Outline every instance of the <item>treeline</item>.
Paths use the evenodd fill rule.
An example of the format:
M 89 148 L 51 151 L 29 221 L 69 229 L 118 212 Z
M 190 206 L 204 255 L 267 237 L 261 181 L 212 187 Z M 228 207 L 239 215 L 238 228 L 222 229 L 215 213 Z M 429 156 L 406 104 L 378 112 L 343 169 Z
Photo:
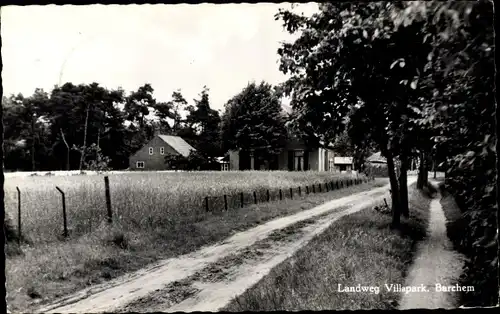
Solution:
M 208 158 L 214 158 L 221 155 L 220 135 L 220 113 L 210 107 L 209 90 L 205 87 L 198 98 L 191 104 L 187 102 L 180 90 L 173 92 L 171 101 L 159 102 L 154 98 L 152 85 L 147 84 L 128 94 L 123 89 L 109 90 L 95 83 L 75 85 L 68 82 L 62 86 L 54 88 L 49 94 L 40 89 L 36 90 L 33 95 L 26 97 L 21 94 L 3 97 L 2 102 L 4 113 L 4 142 L 5 158 L 4 165 L 6 170 L 38 171 L 49 170 L 69 170 L 105 167 L 113 169 L 123 169 L 128 167 L 128 157 L 154 136 L 155 130 L 165 134 L 181 136 Z
M 282 86 L 291 97 L 295 116 L 292 123 L 304 133 L 327 141 L 334 134 L 347 130 L 355 149 L 374 147 L 386 157 L 391 187 L 393 227 L 400 229 L 400 215 L 409 216 L 406 170 L 410 159 L 417 156 L 420 160 L 418 187 L 423 188 L 427 183 L 430 160 L 435 161 L 446 174 L 446 184 L 455 196 L 467 222 L 459 249 L 470 258 L 465 268 L 467 277 L 464 283 L 475 286 L 475 292 L 466 294 L 463 301 L 470 305 L 494 305 L 498 303 L 498 258 L 496 162 L 495 77 L 493 15 L 493 2 L 480 0 L 472 2 L 436 1 L 321 3 L 319 12 L 308 18 L 283 9 L 276 16 L 290 33 L 298 33 L 299 38 L 292 43 L 286 43 L 278 50 L 281 57 L 280 69 L 292 77 Z M 401 161 L 399 175 L 395 168 L 395 160 Z
M 124 169 L 128 167 L 128 158 L 154 136 L 155 132 L 163 134 L 180 136 L 198 150 L 187 158 L 179 156 L 166 156 L 165 163 L 178 169 L 199 170 L 220 170 L 216 157 L 222 156 L 230 149 L 254 150 L 258 158 L 271 159 L 282 150 L 291 134 L 291 130 L 286 126 L 290 116 L 283 110 L 280 90 L 265 82 L 251 82 L 239 93 L 226 102 L 223 114 L 211 108 L 208 88 L 204 87 L 198 98 L 189 103 L 179 90 L 173 92 L 169 102 L 160 102 L 155 99 L 152 86 L 147 84 L 128 94 L 122 89 L 110 90 L 96 83 L 75 85 L 70 83 L 55 87 L 49 94 L 38 88 L 29 98 L 21 94 L 3 97 L 5 166 L 6 171 L 91 170 Z M 338 142 L 342 152 L 349 153 L 349 147 L 344 136 Z

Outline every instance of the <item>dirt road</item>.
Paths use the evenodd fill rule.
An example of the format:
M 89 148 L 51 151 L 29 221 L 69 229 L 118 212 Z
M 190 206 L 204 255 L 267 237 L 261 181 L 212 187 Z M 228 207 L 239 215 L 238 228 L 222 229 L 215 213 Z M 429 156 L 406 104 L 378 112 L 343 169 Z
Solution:
M 427 309 L 448 308 L 457 308 L 458 292 L 446 292 L 437 290 L 435 285 L 450 286 L 455 285 L 461 273 L 464 260 L 464 256 L 454 251 L 446 231 L 446 219 L 442 208 L 440 202 L 441 195 L 439 193 L 436 199 L 432 200 L 430 207 L 430 215 L 427 239 L 419 244 L 415 261 L 411 268 L 407 277 L 407 281 L 406 286 L 417 287 L 422 286 L 427 287 L 427 291 L 413 292 L 403 294 L 400 304 L 400 309 L 410 309 L 423 308 Z
M 58 301 L 37 311 L 47 313 L 86 313 L 128 311 L 150 312 L 155 311 L 216 311 L 226 304 L 231 298 L 243 292 L 267 274 L 269 270 L 285 259 L 340 217 L 356 212 L 387 195 L 389 187 L 387 185 L 372 190 L 355 194 L 325 203 L 312 209 L 289 216 L 276 219 L 235 235 L 218 244 L 206 247 L 192 253 L 165 260 L 139 271 L 82 291 Z M 415 178 L 410 177 L 408 184 L 414 183 Z

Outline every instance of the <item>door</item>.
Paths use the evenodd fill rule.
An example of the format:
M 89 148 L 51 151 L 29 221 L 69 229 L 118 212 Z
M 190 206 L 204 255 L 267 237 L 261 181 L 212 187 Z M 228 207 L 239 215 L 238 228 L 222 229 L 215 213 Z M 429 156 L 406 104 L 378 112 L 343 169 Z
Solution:
M 294 151 L 294 169 L 298 171 L 303 171 L 304 169 L 304 151 Z
M 242 170 L 249 170 L 251 162 L 250 161 L 250 156 L 248 152 L 244 151 L 240 151 L 239 154 L 239 169 Z

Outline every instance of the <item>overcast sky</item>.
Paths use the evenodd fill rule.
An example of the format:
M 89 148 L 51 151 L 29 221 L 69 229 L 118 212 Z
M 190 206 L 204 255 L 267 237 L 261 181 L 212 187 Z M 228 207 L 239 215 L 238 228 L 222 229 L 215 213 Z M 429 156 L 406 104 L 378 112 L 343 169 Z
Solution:
M 149 82 L 154 89 L 154 95 L 158 101 L 168 101 L 173 91 L 180 88 L 188 102 L 197 97 L 205 84 L 210 89 L 212 108 L 221 109 L 226 101 L 241 90 L 250 81 L 266 81 L 275 85 L 286 78 L 278 69 L 278 59 L 277 50 L 281 41 L 292 39 L 283 29 L 280 21 L 274 21 L 274 15 L 280 7 L 289 8 L 291 4 L 255 4 L 141 5 L 42 6 L 1 7 L 2 56 L 4 68 L 2 72 L 4 95 L 20 92 L 27 96 L 32 94 L 35 88 L 39 87 L 49 92 L 55 84 L 70 82 L 75 84 L 97 82 L 108 88 L 122 87 L 127 93 Z M 317 9 L 316 3 L 300 4 L 297 10 L 310 14 Z

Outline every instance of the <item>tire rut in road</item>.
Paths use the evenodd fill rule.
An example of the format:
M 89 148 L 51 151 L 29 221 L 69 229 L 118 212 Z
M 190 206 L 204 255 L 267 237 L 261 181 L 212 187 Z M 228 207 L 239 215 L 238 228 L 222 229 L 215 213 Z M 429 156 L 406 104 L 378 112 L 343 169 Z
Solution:
M 333 211 L 316 216 L 312 218 L 300 221 L 284 228 L 273 231 L 267 238 L 259 241 L 237 253 L 232 254 L 221 259 L 209 265 L 203 269 L 188 277 L 180 281 L 173 282 L 165 287 L 118 310 L 117 312 L 122 312 L 161 311 L 192 297 L 201 290 L 195 286 L 198 284 L 210 284 L 223 282 L 230 279 L 236 274 L 239 267 L 245 263 L 257 263 L 269 257 L 277 246 L 282 246 L 295 241 L 302 237 L 307 227 L 337 212 L 345 209 L 347 207 L 340 207 Z

